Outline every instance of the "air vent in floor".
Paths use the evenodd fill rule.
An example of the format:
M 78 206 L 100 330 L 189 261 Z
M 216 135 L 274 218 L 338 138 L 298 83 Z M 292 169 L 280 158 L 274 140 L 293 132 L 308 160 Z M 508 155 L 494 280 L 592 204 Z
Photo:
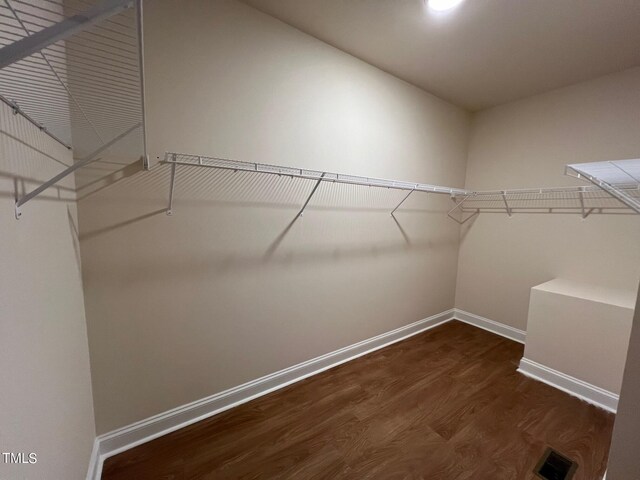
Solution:
M 539 477 L 546 480 L 570 480 L 573 476 L 578 466 L 576 463 L 550 448 L 548 448 L 534 471 L 535 474 Z

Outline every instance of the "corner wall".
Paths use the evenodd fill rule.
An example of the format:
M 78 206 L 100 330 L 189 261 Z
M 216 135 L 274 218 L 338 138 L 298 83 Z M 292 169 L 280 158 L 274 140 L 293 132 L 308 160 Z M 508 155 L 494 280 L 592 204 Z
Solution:
M 462 227 L 457 280 L 456 307 L 520 329 L 525 329 L 531 287 L 557 277 L 634 292 L 640 276 L 640 223 L 637 216 L 593 215 L 583 220 L 580 215 L 514 214 L 511 218 L 501 213 L 483 213 Z M 474 116 L 469 147 L 466 189 L 484 190 L 585 185 L 580 181 L 564 175 L 564 164 L 630 158 L 637 158 L 640 151 L 640 67 L 479 112 Z
M 155 164 L 149 173 L 130 166 L 98 191 L 84 194 L 80 206 L 82 258 L 98 433 L 106 432 L 454 307 L 459 226 L 445 216 L 452 204 L 448 196 L 414 194 L 392 218 L 389 213 L 407 192 L 346 185 L 322 184 L 301 219 L 293 220 L 313 187 L 313 181 L 178 167 L 174 216 L 165 216 L 169 187 L 169 166 Z M 459 186 L 464 182 L 469 114 L 241 3 L 230 0 L 177 2 L 165 0 L 145 4 L 148 136 L 150 153 L 161 158 L 166 150 L 340 172 Z
M 0 363 L 0 452 L 36 454 L 37 464 L 8 464 L 0 456 L 0 479 L 66 479 L 73 480 L 85 478 L 95 436 L 95 432 L 81 272 L 73 175 L 23 206 L 23 215 L 19 221 L 14 218 L 15 181 L 21 193 L 31 190 L 72 163 L 71 152 L 41 132 L 2 103 L 0 109 Z
M 639 290 L 636 306 L 631 336 L 624 375 L 620 402 L 615 423 L 611 448 L 606 477 L 610 480 L 624 480 L 640 478 L 640 460 L 638 456 L 638 447 L 640 443 L 640 412 L 638 408 L 640 404 L 640 292 Z

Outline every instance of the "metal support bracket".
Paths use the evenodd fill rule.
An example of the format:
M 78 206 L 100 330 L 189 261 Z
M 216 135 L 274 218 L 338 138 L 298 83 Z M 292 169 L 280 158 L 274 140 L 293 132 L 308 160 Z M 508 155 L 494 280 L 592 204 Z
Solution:
M 583 191 L 579 191 L 579 200 L 581 208 L 581 214 L 583 219 L 586 218 L 584 200 L 583 195 Z
M 475 211 L 465 218 L 461 217 L 461 220 L 459 220 L 453 216 L 453 212 L 458 210 L 464 214 L 463 206 L 464 202 L 472 196 L 472 194 L 466 196 L 458 203 L 455 196 L 452 196 L 453 201 L 456 202 L 456 206 L 451 209 L 447 214 L 447 216 L 461 225 L 465 223 L 480 213 L 479 209 L 476 209 Z
M 583 219 L 585 219 L 596 209 L 592 208 L 591 208 L 587 210 L 584 203 L 583 191 L 581 190 L 579 193 L 579 199 L 581 207 L 581 215 Z
M 393 215 L 398 208 L 404 203 L 415 190 L 415 188 L 409 191 L 409 192 L 395 208 L 391 211 L 391 215 L 393 216 Z
M 501 195 L 506 208 L 507 213 L 510 218 L 512 215 L 512 211 L 507 201 L 506 195 L 506 191 L 502 191 Z
M 143 11 L 143 0 L 136 0 L 136 20 L 137 28 L 138 50 L 139 72 L 140 92 L 142 124 L 142 139 L 143 155 L 146 161 L 143 165 L 144 170 L 150 170 L 150 165 L 147 144 L 147 137 L 146 128 L 147 124 L 146 117 L 146 98 L 145 79 L 144 56 L 144 34 Z
M 311 199 L 314 195 L 323 180 L 326 173 L 327 172 L 323 172 L 316 182 L 312 190 L 303 205 L 297 216 L 302 217 L 305 210 Z
M 176 164 L 176 156 L 174 153 L 173 156 L 171 166 L 170 188 L 169 195 L 169 202 L 168 207 L 166 213 L 170 217 L 173 213 L 172 207 L 173 207 L 174 190 L 175 186 Z
M 14 201 L 15 199 L 14 206 L 15 207 L 14 214 L 16 219 L 19 220 L 21 216 L 21 212 L 20 208 L 17 204 L 17 202 L 20 196 L 20 190 L 19 185 L 18 178 L 14 177 L 13 181 L 14 187 Z M 23 181 L 23 185 L 24 187 L 24 183 Z

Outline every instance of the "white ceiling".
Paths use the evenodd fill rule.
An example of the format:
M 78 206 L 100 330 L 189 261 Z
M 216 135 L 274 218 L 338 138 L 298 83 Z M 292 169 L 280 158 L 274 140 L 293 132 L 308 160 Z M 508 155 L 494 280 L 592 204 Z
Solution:
M 474 111 L 635 66 L 640 65 L 640 0 L 466 0 L 459 8 L 445 14 L 435 14 L 429 11 L 423 0 L 243 0 L 248 4 L 326 42 L 455 104 Z

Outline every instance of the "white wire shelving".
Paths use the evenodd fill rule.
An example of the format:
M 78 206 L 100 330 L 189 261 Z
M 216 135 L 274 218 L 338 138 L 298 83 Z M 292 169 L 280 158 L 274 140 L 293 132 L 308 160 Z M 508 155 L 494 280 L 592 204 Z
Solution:
M 43 132 L 73 151 L 74 164 L 31 192 L 16 199 L 16 218 L 20 217 L 20 207 L 46 189 L 81 167 L 86 165 L 108 150 L 109 155 L 129 162 L 147 157 L 144 124 L 143 53 L 142 48 L 142 0 L 0 0 L 0 100 Z
M 142 0 L 0 0 L 0 100 L 51 137 L 73 151 L 75 163 L 38 187 L 16 199 L 16 218 L 21 217 L 20 207 L 68 175 L 106 154 L 128 159 L 147 158 L 144 123 L 144 97 L 142 31 Z M 390 213 L 394 214 L 414 192 L 450 195 L 455 205 L 447 214 L 460 224 L 481 213 L 502 213 L 511 216 L 517 213 L 576 213 L 585 218 L 593 214 L 640 214 L 640 160 L 629 160 L 568 165 L 567 174 L 591 182 L 588 186 L 515 190 L 478 191 L 414 182 L 393 180 L 169 152 L 163 162 L 172 165 L 168 214 L 172 212 L 177 167 L 201 167 L 277 175 L 311 180 L 315 183 L 300 212 L 304 211 L 321 182 L 339 183 L 402 190 L 407 193 Z
M 321 182 L 340 183 L 401 190 L 407 191 L 401 202 L 391 210 L 391 215 L 415 192 L 450 195 L 455 205 L 448 213 L 449 217 L 461 224 L 466 222 L 480 213 L 501 213 L 510 216 L 517 213 L 560 214 L 580 214 L 584 219 L 593 214 L 613 214 L 624 215 L 633 214 L 640 211 L 634 208 L 635 202 L 640 202 L 640 182 L 633 183 L 617 177 L 614 184 L 617 193 L 614 195 L 600 184 L 554 188 L 484 191 L 474 191 L 437 185 L 360 176 L 258 163 L 247 162 L 175 152 L 167 152 L 162 163 L 170 165 L 171 171 L 167 214 L 171 215 L 173 211 L 174 195 L 177 167 L 208 168 L 276 175 L 313 180 L 315 183 L 299 213 L 303 213 Z M 623 162 L 639 162 L 637 161 L 614 162 L 628 169 L 632 176 L 638 174 L 637 165 Z M 586 174 L 582 171 L 580 179 Z
M 176 179 L 176 167 L 180 166 L 219 169 L 267 174 L 312 180 L 316 182 L 311 192 L 305 202 L 300 212 L 302 214 L 321 182 L 337 183 L 375 187 L 407 191 L 407 194 L 391 213 L 395 212 L 413 192 L 421 192 L 451 195 L 462 195 L 470 193 L 463 189 L 428 184 L 353 175 L 274 165 L 239 161 L 205 156 L 171 152 L 167 152 L 162 163 L 171 164 L 171 170 L 169 202 L 167 214 L 171 215 L 173 210 L 173 195 Z
M 540 214 L 580 214 L 584 219 L 593 214 L 611 214 L 626 215 L 635 213 L 628 205 L 620 201 L 599 187 L 592 186 L 532 189 L 488 191 L 471 192 L 465 195 L 457 195 L 452 198 L 457 205 L 449 212 L 449 216 L 460 223 L 464 223 L 479 213 L 499 213 L 511 216 L 517 213 Z M 640 187 L 627 185 L 619 188 L 626 196 L 640 200 Z
M 629 159 L 625 160 L 574 164 L 568 165 L 566 169 L 566 173 L 577 178 L 587 180 L 636 212 L 640 214 L 640 195 L 637 193 L 640 188 L 640 159 Z
M 626 215 L 640 213 L 640 160 L 636 159 L 597 162 L 567 165 L 565 174 L 589 181 L 593 185 L 572 187 L 471 192 L 467 194 L 453 196 L 456 206 L 449 212 L 449 216 L 460 223 L 464 223 L 480 213 L 506 213 L 509 217 L 516 213 L 564 214 L 577 213 L 585 218 L 592 214 L 609 214 Z

